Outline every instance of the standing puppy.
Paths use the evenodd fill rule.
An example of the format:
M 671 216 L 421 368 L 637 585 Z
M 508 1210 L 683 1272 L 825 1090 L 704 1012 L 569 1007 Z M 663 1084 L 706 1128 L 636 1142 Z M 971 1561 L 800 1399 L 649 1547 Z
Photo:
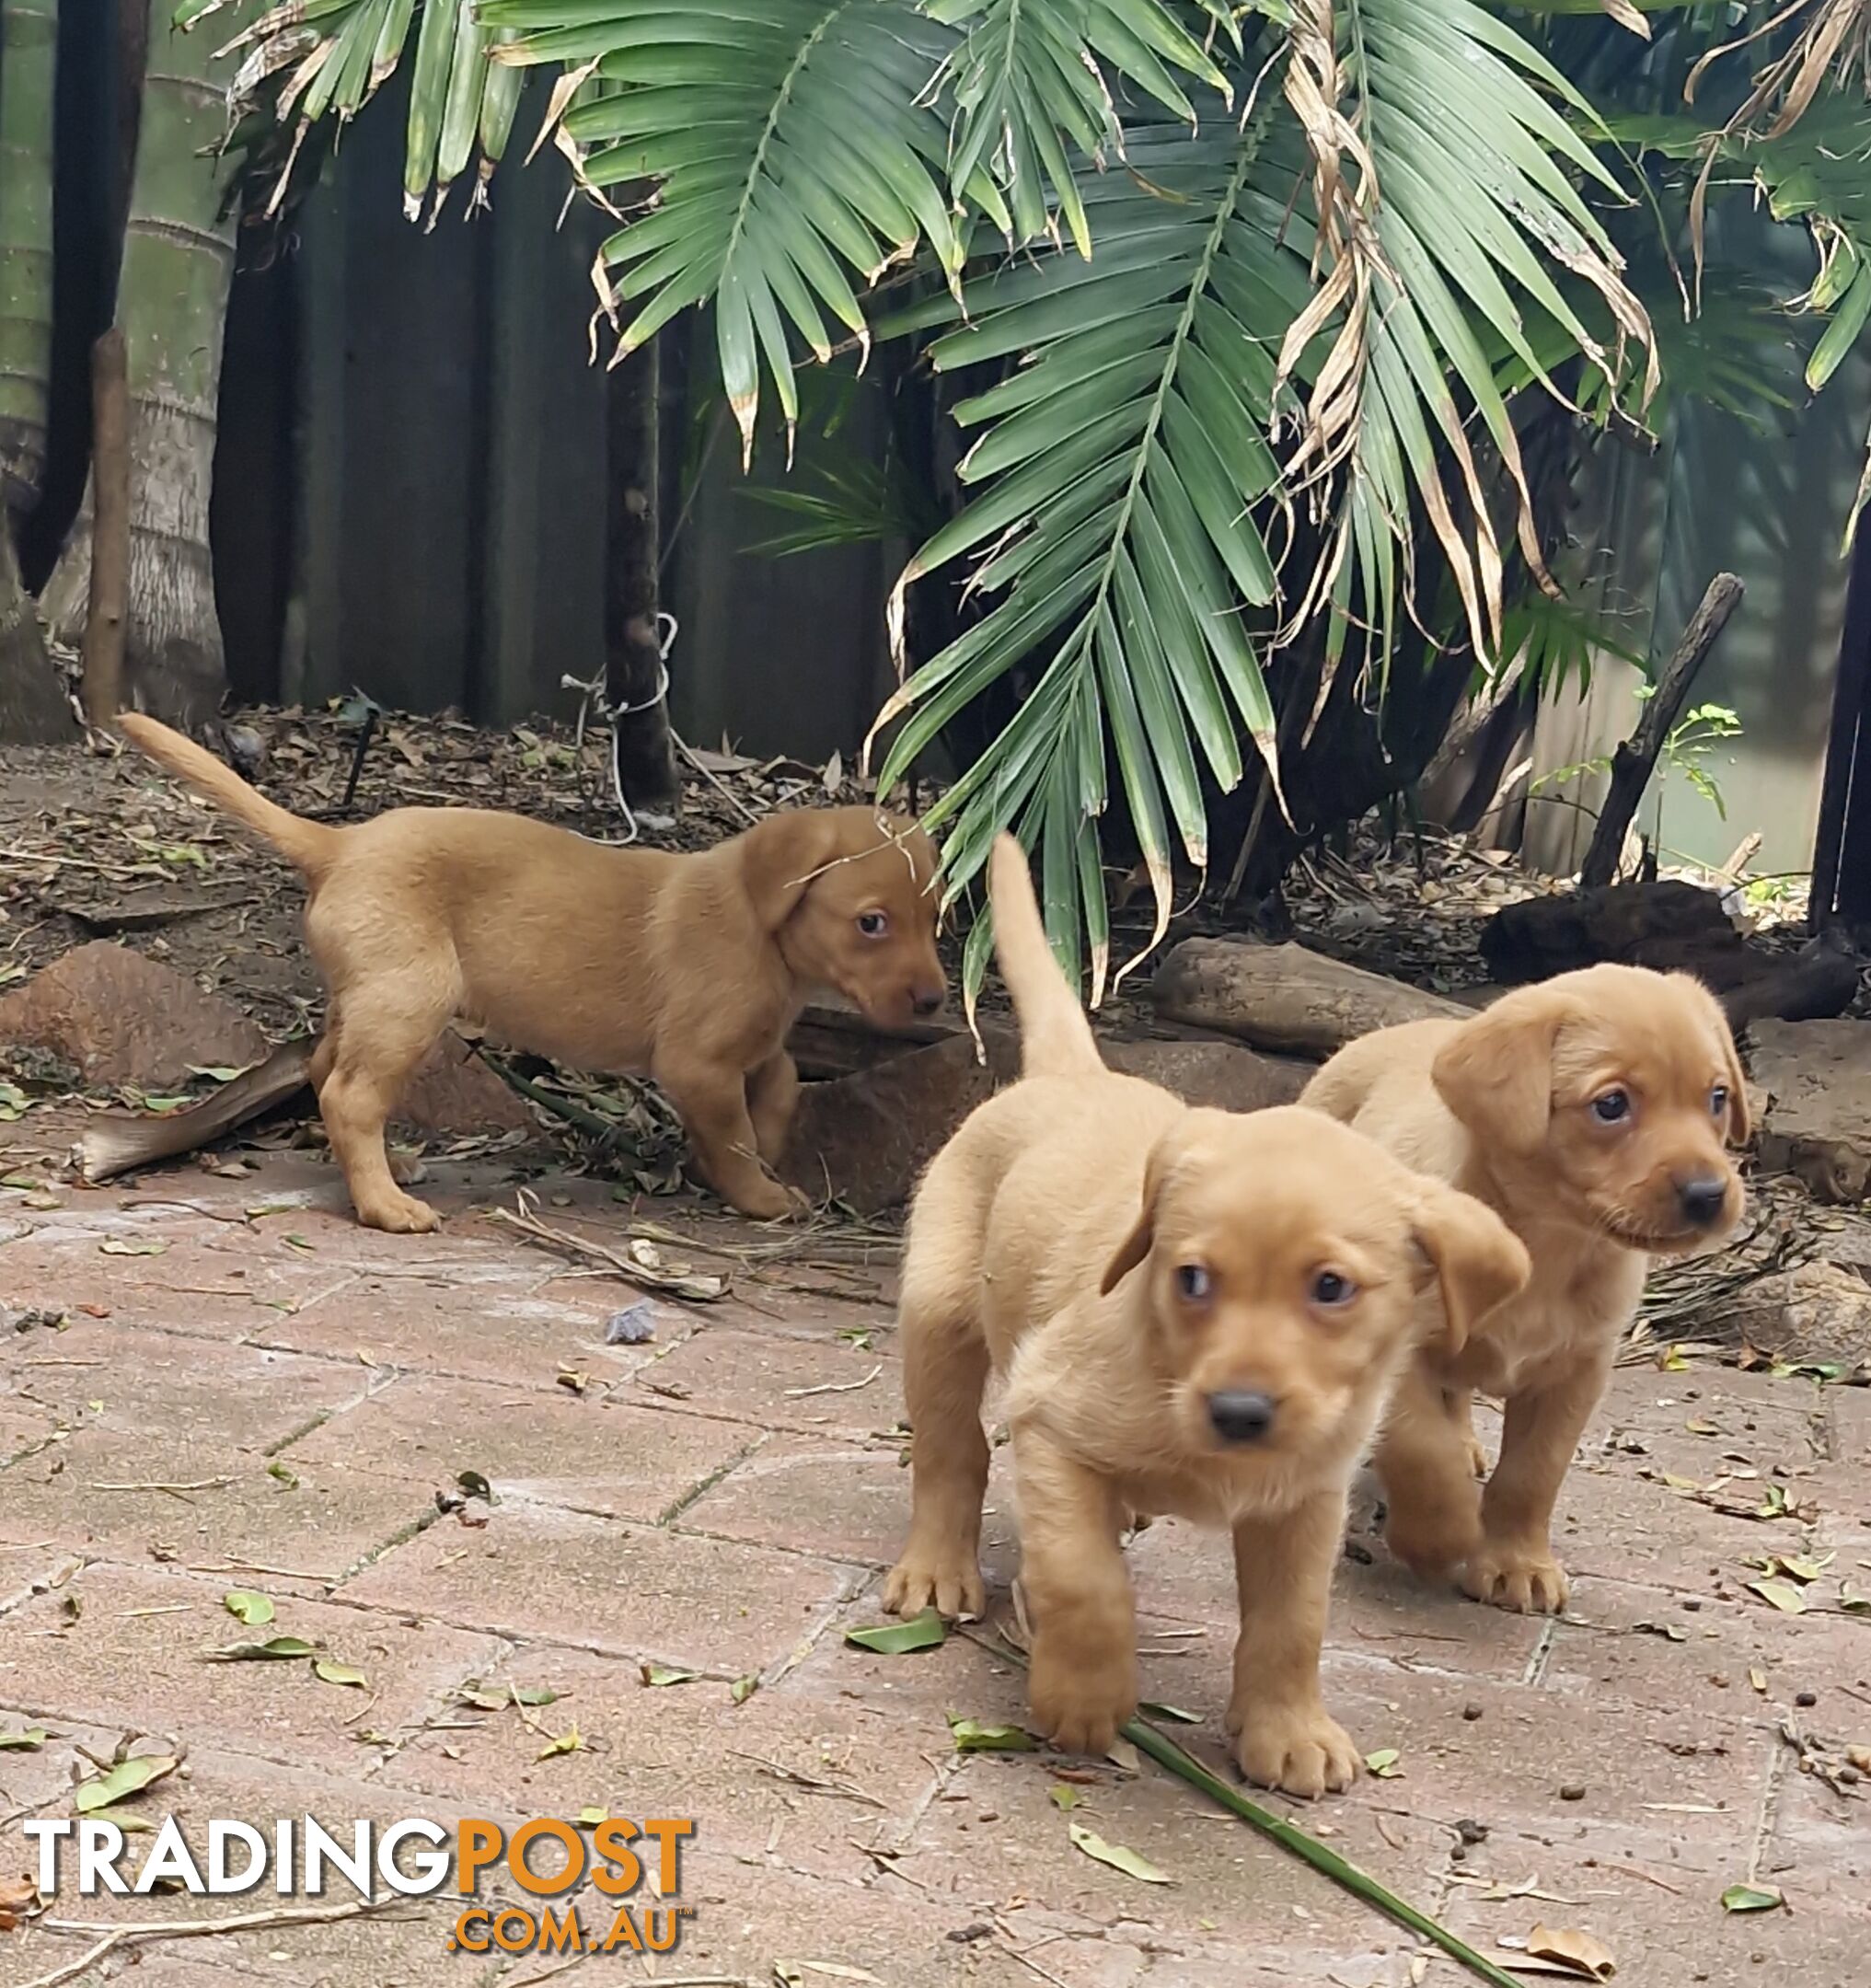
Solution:
M 583 1069 L 652 1075 L 680 1115 L 700 1169 L 725 1200 L 755 1218 L 782 1217 L 801 1203 L 767 1171 L 780 1157 L 796 1098 L 798 1076 L 782 1041 L 812 989 L 835 989 L 886 1028 L 940 1010 L 946 986 L 936 945 L 935 852 L 921 829 L 865 806 L 784 813 L 700 855 L 610 848 L 516 815 L 463 808 L 401 808 L 342 828 L 313 823 L 275 805 L 198 745 L 145 716 L 126 713 L 117 722 L 139 748 L 276 847 L 307 879 L 306 936 L 329 993 L 326 1027 L 310 1064 L 321 1114 L 362 1223 L 395 1232 L 430 1231 L 440 1218 L 391 1178 L 384 1127 L 410 1072 L 454 1017 L 478 1023 L 506 1044 Z
M 1003 836 L 990 859 L 996 948 L 1022 1025 L 1022 1080 L 975 1111 L 932 1163 L 912 1208 L 902 1280 L 901 1320 L 914 1473 L 911 1535 L 884 1592 L 894 1612 L 979 1612 L 984 1601 L 977 1550 L 989 1455 L 980 1409 L 990 1370 L 1004 1376 L 1019 1506 L 1022 1583 L 1033 1619 L 1031 1692 L 1035 1719 L 1062 1748 L 1102 1753 L 1138 1704 L 1134 1606 L 1119 1537 L 1129 1515 L 1172 1513 L 1233 1531 L 1242 1624 L 1228 1722 L 1247 1776 L 1308 1798 L 1350 1785 L 1359 1755 L 1320 1700 L 1318 1664 L 1349 1479 L 1370 1437 L 1389 1386 L 1426 1331 L 1458 1347 L 1472 1322 L 1525 1282 L 1526 1254 L 1496 1218 L 1469 1197 L 1410 1173 L 1366 1139 L 1294 1106 L 1245 1115 L 1187 1107 L 1167 1092 L 1103 1067 L 1089 1024 L 1047 949 L 1022 851 Z
M 1616 1347 L 1634 1315 L 1651 1255 L 1684 1254 L 1730 1231 L 1741 1213 L 1742 1190 L 1724 1141 L 1745 1142 L 1750 1131 L 1742 1072 L 1719 1004 L 1690 976 L 1605 964 L 1510 992 L 1472 1021 L 1415 1023 L 1375 1032 L 1343 1049 L 1312 1079 L 1300 1102 L 1371 1136 L 1399 1159 L 1473 1195 L 1497 1211 L 1528 1247 L 1532 1279 L 1459 1348 L 1426 1348 L 1399 1389 L 1374 1460 L 1388 1500 L 1387 1540 L 1399 1557 L 1424 1576 L 1459 1575 L 1471 1597 L 1523 1612 L 1559 1612 L 1569 1587 L 1550 1546 L 1550 1525 L 1564 1475 L 1609 1378 Z M 1468 1404 L 1474 1389 L 1506 1399 L 1501 1454 L 1483 1494 Z

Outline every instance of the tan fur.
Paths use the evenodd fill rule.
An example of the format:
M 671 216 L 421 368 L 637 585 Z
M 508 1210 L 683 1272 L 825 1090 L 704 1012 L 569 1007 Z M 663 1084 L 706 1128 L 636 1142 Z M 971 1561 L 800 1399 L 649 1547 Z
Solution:
M 1022 1079 L 973 1113 L 931 1166 L 912 1208 L 902 1284 L 901 1320 L 913 1466 L 911 1534 L 884 1593 L 895 1612 L 979 1612 L 984 1601 L 977 1550 L 988 1456 L 980 1409 L 990 1370 L 1004 1377 L 1021 1521 L 1022 1579 L 1034 1621 L 1031 1695 L 1036 1720 L 1064 1748 L 1101 1752 L 1138 1703 L 1133 1601 L 1118 1536 L 1128 1515 L 1172 1513 L 1233 1531 L 1242 1620 L 1229 1718 L 1244 1773 L 1307 1797 L 1350 1784 L 1358 1754 L 1320 1700 L 1318 1662 L 1349 1482 L 1393 1378 L 1426 1330 L 1459 1341 L 1468 1323 L 1525 1280 L 1525 1254 L 1496 1219 L 1462 1196 L 1412 1175 L 1364 1138 L 1292 1107 L 1242 1116 L 1187 1107 L 1165 1091 L 1103 1069 L 1089 1027 L 1046 948 L 1023 856 L 1004 838 L 991 858 L 996 947 L 1022 1028 Z M 1215 1431 L 1210 1399 L 1223 1390 L 1265 1393 L 1276 1410 L 1263 1439 L 1230 1445 Z M 1359 1288 L 1345 1306 L 1320 1303 L 1313 1287 L 1331 1269 Z M 1207 1273 L 1210 1289 L 1192 1300 L 1178 1277 L 1191 1265 Z
M 1350 1045 L 1319 1071 L 1300 1101 L 1372 1137 L 1400 1160 L 1473 1195 L 1500 1214 L 1528 1247 L 1533 1270 L 1526 1289 L 1484 1322 L 1461 1350 L 1428 1348 L 1398 1391 L 1375 1457 L 1389 1501 L 1388 1539 L 1401 1558 L 1426 1576 L 1458 1572 L 1471 1596 L 1513 1609 L 1557 1613 L 1566 1604 L 1568 1583 L 1551 1549 L 1550 1526 L 1561 1485 L 1640 1296 L 1650 1255 L 1681 1253 L 1728 1233 L 1741 1214 L 1742 1189 L 1723 1141 L 1749 1137 L 1745 1085 L 1727 1025 L 1715 999 L 1691 977 L 1603 965 L 1507 994 L 1471 1022 L 1421 1022 L 1378 1032 Z M 1484 1493 L 1468 1410 L 1473 1390 L 1505 1398 L 1501 1456 Z M 1722 1188 L 1717 1212 L 1700 1227 L 1687 1219 L 1678 1188 L 1697 1179 Z M 1592 1103 L 1619 1090 L 1633 1104 L 1628 1120 L 1611 1126 L 1595 1118 Z
M 383 1125 L 410 1071 L 453 1017 L 472 1021 L 501 1041 L 581 1069 L 651 1074 L 680 1114 L 700 1168 L 725 1200 L 756 1218 L 782 1217 L 800 1201 L 768 1173 L 782 1150 L 799 1081 L 782 1041 L 811 989 L 835 989 L 886 1027 L 941 1005 L 945 977 L 936 948 L 935 851 L 920 829 L 865 806 L 784 813 L 700 855 L 614 849 L 514 815 L 468 809 L 402 809 L 343 828 L 307 822 L 271 803 L 202 748 L 149 718 L 128 713 L 119 722 L 136 746 L 276 846 L 307 875 L 306 936 L 329 993 L 327 1024 L 310 1068 L 323 1118 L 362 1222 L 392 1231 L 428 1231 L 439 1218 L 389 1176 Z M 881 934 L 859 929 L 882 915 Z

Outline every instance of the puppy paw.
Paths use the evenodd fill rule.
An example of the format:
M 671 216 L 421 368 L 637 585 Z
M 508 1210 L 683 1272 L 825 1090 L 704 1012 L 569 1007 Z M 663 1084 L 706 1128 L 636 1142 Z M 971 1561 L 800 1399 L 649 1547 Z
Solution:
M 978 1618 L 985 1612 L 985 1589 L 979 1567 L 972 1555 L 960 1548 L 924 1553 L 912 1545 L 888 1575 L 884 1591 L 884 1606 L 888 1612 L 903 1617 L 914 1616 L 932 1606 L 944 1619 Z
M 745 1187 L 727 1198 L 743 1213 L 756 1220 L 777 1220 L 801 1217 L 810 1212 L 812 1203 L 807 1196 L 797 1189 L 770 1179 L 763 1179 L 746 1184 Z
M 1489 1474 L 1488 1461 L 1485 1450 L 1480 1440 L 1471 1432 L 1465 1439 L 1467 1455 L 1471 1474 L 1478 1481 L 1485 1480 Z
M 1432 1516 L 1392 1507 L 1386 1519 L 1384 1539 L 1392 1555 L 1420 1578 L 1444 1581 L 1477 1550 L 1481 1535 L 1478 1498 L 1473 1510 Z
M 1031 1705 L 1036 1724 L 1057 1748 L 1064 1751 L 1100 1757 L 1111 1749 L 1122 1726 L 1136 1713 L 1138 1699 L 1134 1666 L 1127 1661 L 1115 1674 L 1095 1663 L 1068 1663 L 1046 1652 L 1043 1639 L 1034 1650 L 1031 1677 Z
M 415 1234 L 433 1232 L 440 1225 L 442 1218 L 437 1210 L 413 1196 L 398 1194 L 394 1196 L 357 1207 L 358 1219 L 364 1226 L 390 1233 Z
M 1319 1705 L 1287 1707 L 1236 1704 L 1230 1705 L 1226 1728 L 1235 1738 L 1234 1756 L 1244 1777 L 1254 1784 L 1308 1800 L 1348 1789 L 1360 1771 L 1361 1760 L 1347 1733 Z
M 1569 1597 L 1569 1582 L 1564 1570 L 1545 1548 L 1530 1548 L 1487 1541 L 1470 1556 L 1461 1577 L 1461 1585 L 1471 1599 L 1518 1612 L 1553 1614 L 1563 1612 Z

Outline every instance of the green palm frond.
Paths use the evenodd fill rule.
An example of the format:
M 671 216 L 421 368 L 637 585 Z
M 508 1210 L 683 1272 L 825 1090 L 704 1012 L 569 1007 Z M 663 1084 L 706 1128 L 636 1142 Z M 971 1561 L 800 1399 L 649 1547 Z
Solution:
M 936 341 L 932 359 L 944 371 L 1018 354 L 1019 370 L 957 408 L 957 419 L 981 432 L 960 472 L 983 492 L 910 562 L 892 600 L 899 635 L 905 587 L 964 555 L 984 553 L 969 589 L 993 606 L 974 627 L 908 678 L 878 718 L 879 727 L 907 714 L 881 770 L 887 786 L 968 701 L 1014 668 L 1032 663 L 1037 678 L 1009 728 L 936 804 L 930 820 L 953 825 L 946 861 L 952 894 L 979 871 L 996 830 L 1010 824 L 1039 849 L 1049 929 L 1076 972 L 1080 937 L 1090 936 L 1094 1001 L 1103 993 L 1108 946 L 1096 825 L 1106 804 L 1106 739 L 1153 886 L 1159 938 L 1171 914 L 1172 834 L 1196 865 L 1207 859 L 1202 769 L 1225 791 L 1242 779 L 1243 731 L 1272 764 L 1274 713 L 1241 606 L 1273 601 L 1275 563 L 1257 520 L 1276 493 L 1280 470 L 1266 439 L 1273 414 L 1274 359 L 1288 324 L 1311 295 L 1304 256 L 1285 239 L 1288 214 L 1253 183 L 1270 102 L 1239 133 L 1225 121 L 1198 139 L 1164 126 L 1131 138 L 1131 174 L 1082 174 L 1079 185 L 1097 248 L 1088 263 L 1068 250 L 1013 264 L 967 287 L 970 323 Z
M 1497 654 L 1502 630 L 1501 567 L 1470 421 L 1477 418 L 1510 484 L 1520 546 L 1530 572 L 1544 576 L 1516 433 L 1487 349 L 1496 340 L 1518 355 L 1532 378 L 1549 381 L 1548 365 L 1527 334 L 1526 313 L 1535 308 L 1564 333 L 1564 348 L 1601 361 L 1614 378 L 1623 374 L 1555 278 L 1566 271 L 1597 296 L 1620 338 L 1646 351 L 1640 388 L 1646 397 L 1657 378 L 1649 322 L 1584 186 L 1623 199 L 1617 182 L 1565 115 L 1593 113 L 1555 66 L 1512 27 L 1470 0 L 1299 0 L 1286 87 L 1312 158 L 1313 202 L 1328 268 L 1316 302 L 1288 334 L 1283 374 L 1334 309 L 1342 318 L 1333 355 L 1320 366 L 1308 398 L 1306 434 L 1291 467 L 1316 478 L 1348 464 L 1349 496 L 1339 515 L 1337 549 L 1325 569 L 1371 625 L 1392 630 L 1406 521 L 1420 503 L 1448 560 L 1477 652 Z M 1449 490 L 1444 464 L 1452 465 L 1460 498 Z
M 1196 118 L 1178 75 L 1226 92 L 1226 80 L 1209 55 L 1163 0 L 927 0 L 929 16 L 964 32 L 944 78 L 956 110 L 950 169 L 953 185 L 965 186 L 983 165 L 1005 191 L 1018 240 L 1036 240 L 1063 220 L 1081 255 L 1092 252 L 1090 230 L 1075 177 L 1076 164 L 1124 149 L 1114 95 L 1119 77 L 1127 77 L 1162 107 L 1192 126 Z M 1239 50 L 1239 30 L 1227 9 L 1211 6 L 1213 25 Z
M 504 37 L 482 23 L 474 0 L 423 0 L 419 13 L 416 0 L 287 0 L 263 6 L 251 0 L 183 0 L 175 16 L 178 27 L 228 34 L 218 52 L 233 64 L 228 81 L 230 110 L 237 117 L 263 104 L 278 122 L 295 126 L 295 143 L 270 202 L 277 209 L 306 135 L 328 116 L 341 127 L 357 114 L 410 56 L 411 78 L 404 180 L 405 214 L 414 221 L 426 210 L 433 227 L 452 186 L 476 163 L 472 205 L 485 205 L 488 181 L 506 152 L 524 74 L 490 61 L 491 48 Z
M 926 245 L 952 282 L 965 260 L 965 235 L 943 186 L 948 132 L 927 98 L 954 38 L 907 0 L 604 0 L 604 17 L 580 25 L 578 0 L 488 0 L 482 18 L 526 33 L 510 53 L 522 63 L 597 58 L 599 75 L 620 87 L 567 114 L 566 134 L 588 147 L 583 171 L 597 188 L 653 181 L 654 201 L 605 244 L 616 295 L 637 305 L 619 337 L 625 353 L 688 306 L 712 302 L 722 383 L 749 454 L 765 376 L 790 425 L 796 417 L 795 340 L 820 361 L 831 356 L 834 324 L 860 344 L 869 338 L 858 292 Z M 981 175 L 975 188 L 1004 214 Z

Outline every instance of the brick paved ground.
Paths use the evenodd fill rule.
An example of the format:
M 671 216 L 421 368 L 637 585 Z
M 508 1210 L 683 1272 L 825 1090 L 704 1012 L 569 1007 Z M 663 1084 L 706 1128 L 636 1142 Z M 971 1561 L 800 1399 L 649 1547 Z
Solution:
M 799 1983 L 976 1982 L 1137 1988 L 1459 1982 L 1456 1971 L 1156 1771 L 1090 1773 L 1069 1818 L 1049 1797 L 1064 1763 L 1042 1755 L 955 1756 L 944 1714 L 1018 1721 L 1020 1676 L 971 1641 L 898 1658 L 848 1647 L 843 1629 L 880 1619 L 875 1591 L 907 1511 L 886 1282 L 795 1264 L 708 1308 L 663 1305 L 653 1346 L 606 1347 L 602 1321 L 631 1293 L 561 1267 L 484 1216 L 493 1177 L 445 1176 L 445 1235 L 388 1240 L 351 1226 L 321 1163 L 280 1156 L 243 1181 L 180 1169 L 132 1193 L 0 1194 L 0 1301 L 68 1315 L 6 1335 L 0 1427 L 0 1732 L 43 1725 L 42 1750 L 0 1751 L 1 1872 L 27 1866 L 20 1820 L 69 1813 L 76 1750 L 185 1748 L 184 1770 L 126 1806 L 153 1816 L 324 1819 L 679 1812 L 699 1819 L 681 1891 L 694 1919 L 655 1977 Z M 1357 1536 L 1343 1573 L 1327 1669 L 1331 1701 L 1368 1750 L 1396 1749 L 1400 1772 L 1307 1814 L 1335 1846 L 1486 1948 L 1510 1947 L 1540 1923 L 1596 1933 L 1635 1985 L 1862 1982 L 1871 1924 L 1871 1844 L 1863 1793 L 1803 1772 L 1785 1719 L 1831 1763 L 1871 1738 L 1871 1622 L 1839 1611 L 1842 1585 L 1871 1592 L 1871 1394 L 1704 1369 L 1624 1371 L 1571 1480 L 1565 1552 L 1577 1577 L 1573 1613 L 1557 1624 L 1514 1620 L 1415 1589 Z M 148 1988 L 523 1982 L 558 1963 L 446 1954 L 446 1901 L 389 1918 L 151 1945 L 65 1976 L 96 1936 L 34 1929 L 0 1937 L 0 1983 L 122 1978 Z M 1191 1745 L 1216 1758 L 1232 1613 L 1225 1543 L 1159 1524 L 1135 1543 L 1149 1695 L 1199 1713 Z M 248 1635 L 299 1634 L 365 1673 L 367 1691 L 319 1682 L 305 1663 L 205 1663 L 203 1652 Z M 1748 1559 L 1771 1553 L 1831 1560 L 1796 1619 L 1750 1594 Z M 60 1917 L 194 1918 L 276 1902 L 259 1899 L 58 1901 Z M 1073 1820 L 1146 1856 L 1173 1882 L 1151 1887 L 1092 1861 L 1068 1840 Z M 499 1500 L 481 1528 L 436 1508 L 463 1470 L 484 1474 Z M 556 1691 L 535 1714 L 463 1706 L 468 1680 Z M 1791 1911 L 1728 1918 L 1719 1895 L 1745 1878 L 1784 1888 Z M 277 1622 L 246 1632 L 221 1605 L 235 1584 L 271 1595 Z M 618 1212 L 583 1185 L 564 1217 L 615 1233 Z M 652 1978 L 636 1958 L 595 1958 L 572 1981 Z M 1004 1489 L 987 1525 L 991 1570 L 1011 1571 Z M 1794 1517 L 1745 1517 L 1776 1481 Z M 1691 1493 L 1727 1474 L 1721 1511 Z M 649 1689 L 644 1664 L 697 1673 Z M 580 1750 L 538 1757 L 575 1723 Z

